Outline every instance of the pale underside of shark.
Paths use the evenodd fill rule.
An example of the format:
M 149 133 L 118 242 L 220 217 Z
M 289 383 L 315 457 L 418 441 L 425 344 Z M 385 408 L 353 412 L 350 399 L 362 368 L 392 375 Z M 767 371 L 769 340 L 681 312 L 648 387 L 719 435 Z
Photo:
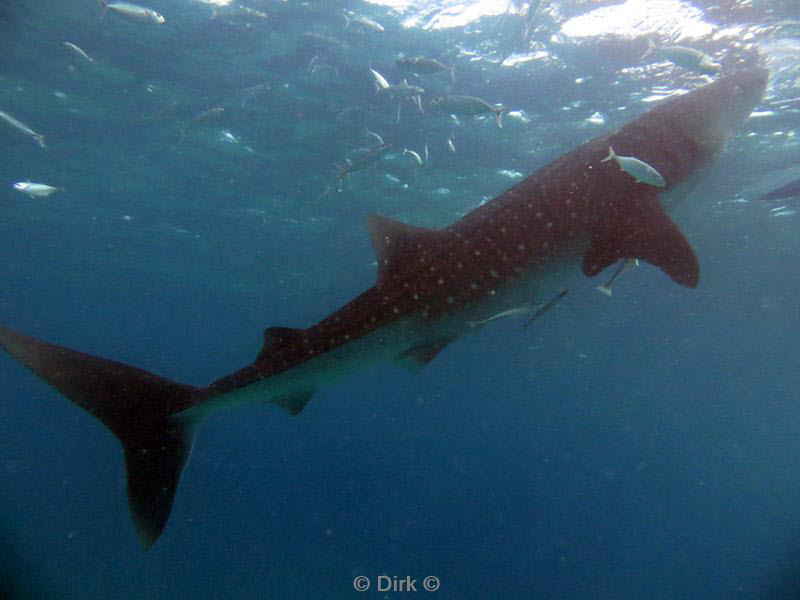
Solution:
M 270 401 L 296 416 L 303 409 L 318 386 L 377 361 L 399 361 L 410 366 L 423 366 L 451 342 L 475 330 L 470 324 L 531 300 L 546 301 L 555 295 L 571 272 L 593 277 L 621 259 L 640 259 L 655 265 L 680 285 L 695 287 L 700 273 L 692 248 L 664 208 L 711 163 L 763 96 L 768 76 L 766 70 L 757 68 L 735 73 L 689 93 L 666 101 L 613 133 L 603 135 L 568 152 L 496 198 L 444 229 L 429 230 L 373 215 L 367 225 L 378 259 L 377 283 L 315 325 L 302 329 L 271 327 L 265 331 L 263 347 L 254 362 L 201 388 L 177 383 L 137 368 L 44 342 L 0 327 L 0 345 L 46 382 L 104 423 L 119 438 L 125 454 L 128 499 L 139 539 L 148 548 L 165 528 L 181 474 L 190 454 L 197 424 L 215 409 L 245 403 Z M 664 189 L 636 182 L 630 175 L 603 161 L 610 146 L 655 168 L 667 181 Z

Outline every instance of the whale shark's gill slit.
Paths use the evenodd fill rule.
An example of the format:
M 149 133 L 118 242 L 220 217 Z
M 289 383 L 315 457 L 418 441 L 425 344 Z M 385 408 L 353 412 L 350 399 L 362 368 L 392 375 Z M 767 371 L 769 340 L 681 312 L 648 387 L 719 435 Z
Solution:
M 196 420 L 174 416 L 200 401 L 205 395 L 197 388 L 173 382 L 141 369 L 44 342 L 0 327 L 0 345 L 46 382 L 106 425 L 120 441 L 125 453 L 129 505 L 138 536 L 143 546 L 148 548 L 158 538 L 169 517 L 179 480 L 191 450 Z

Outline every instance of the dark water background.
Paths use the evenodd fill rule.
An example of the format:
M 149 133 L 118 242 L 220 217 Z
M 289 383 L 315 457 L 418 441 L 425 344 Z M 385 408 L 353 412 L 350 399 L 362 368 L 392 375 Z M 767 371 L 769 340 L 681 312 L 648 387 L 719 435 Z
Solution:
M 418 376 L 386 364 L 323 389 L 295 419 L 267 404 L 218 413 L 202 427 L 164 535 L 146 554 L 137 544 L 124 495 L 124 467 L 118 442 L 100 424 L 38 381 L 4 353 L 0 358 L 0 587 L 14 598 L 358 598 L 351 582 L 356 575 L 438 576 L 442 598 L 800 598 L 800 404 L 797 201 L 755 203 L 760 194 L 800 176 L 800 13 L 794 1 L 694 3 L 701 15 L 684 22 L 692 4 L 653 2 L 631 31 L 580 36 L 564 33 L 568 20 L 614 2 L 544 2 L 530 44 L 522 44 L 523 6 L 443 30 L 401 26 L 404 19 L 425 13 L 429 23 L 448 8 L 431 3 L 400 11 L 358 2 L 246 2 L 269 18 L 213 10 L 199 1 L 151 0 L 168 21 L 162 26 L 126 22 L 88 0 L 7 0 L 0 5 L 0 107 L 47 136 L 47 152 L 0 122 L 0 322 L 27 333 L 200 386 L 254 359 L 266 325 L 308 326 L 373 283 L 375 266 L 362 218 L 372 212 L 427 226 L 443 226 L 516 182 L 512 170 L 524 176 L 583 141 L 619 126 L 651 107 L 650 95 L 695 88 L 705 79 L 664 62 L 639 61 L 649 32 L 660 42 L 688 44 L 712 54 L 726 72 L 760 61 L 771 67 L 773 80 L 763 105 L 677 218 L 700 257 L 701 285 L 685 291 L 649 265 L 624 275 L 610 300 L 586 285 L 525 333 L 514 320 L 500 321 L 451 346 Z M 430 160 L 420 167 L 398 150 L 317 202 L 346 156 L 371 144 L 365 126 L 400 148 L 430 149 Z M 430 98 L 449 92 L 480 96 L 515 108 L 501 131 L 492 118 L 459 117 L 460 125 L 430 107 Z M 396 124 L 396 104 L 375 97 L 368 64 L 396 83 L 404 77 L 425 88 L 423 116 L 406 103 Z M 440 57 L 457 75 L 403 76 L 393 64 L 399 52 Z M 27 178 L 66 188 L 49 198 L 28 198 L 11 187 Z M 384 33 L 345 28 L 345 9 L 368 15 L 385 25 Z M 219 105 L 225 116 L 199 125 L 178 145 L 179 130 L 201 111 Z M 97 61 L 85 64 L 61 48 L 61 41 L 75 42 Z M 699 19 L 711 25 L 708 34 L 686 35 Z M 503 59 L 529 52 L 537 58 L 513 65 Z M 245 88 L 265 84 L 252 98 Z M 239 142 L 220 139 L 227 129 Z M 373 588 L 361 597 L 384 597 Z

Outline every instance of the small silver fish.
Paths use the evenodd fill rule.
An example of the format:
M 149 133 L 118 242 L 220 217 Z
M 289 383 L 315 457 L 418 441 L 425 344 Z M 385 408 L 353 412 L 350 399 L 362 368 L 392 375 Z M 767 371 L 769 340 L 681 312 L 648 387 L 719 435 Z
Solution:
M 391 87 L 389 83 L 384 76 L 372 68 L 370 67 L 369 69 L 375 81 L 377 91 L 385 90 Z
M 528 42 L 531 36 L 531 34 L 536 28 L 536 22 L 541 8 L 542 0 L 530 0 L 526 9 L 525 22 L 522 42 Z
M 64 47 L 75 55 L 91 63 L 95 62 L 85 51 L 75 44 L 67 41 L 63 41 L 62 46 Z
M 224 108 L 220 107 L 217 107 L 209 109 L 202 112 L 189 121 L 182 129 L 180 133 L 179 144 L 182 144 L 185 140 L 190 130 L 194 128 L 204 121 L 221 116 L 224 112 Z
M 384 145 L 384 141 L 382 137 L 378 134 L 367 129 L 366 131 L 366 135 L 374 137 L 377 141 L 380 146 Z
M 403 148 L 402 156 L 408 154 L 409 155 L 420 165 L 424 162 L 418 153 L 412 150 L 408 150 L 407 148 Z
M 711 57 L 699 50 L 691 48 L 679 46 L 669 46 L 657 47 L 651 38 L 648 38 L 648 48 L 641 58 L 643 59 L 653 53 L 680 67 L 700 74 L 711 75 L 717 74 L 722 67 L 719 63 L 715 63 Z
M 396 64 L 399 68 L 409 72 L 420 74 L 431 74 L 443 71 L 449 71 L 451 76 L 451 81 L 455 80 L 453 66 L 448 66 L 436 59 L 427 58 L 422 56 L 412 58 L 400 56 L 396 60 Z
M 350 11 L 344 13 L 344 16 L 347 22 L 345 27 L 349 27 L 352 25 L 356 25 L 363 29 L 378 32 L 384 32 L 384 27 L 376 21 L 366 16 L 355 13 Z
M 166 20 L 161 14 L 154 10 L 147 7 L 131 3 L 121 1 L 111 2 L 107 0 L 99 0 L 103 13 L 109 10 L 123 17 L 133 21 L 148 22 L 156 24 L 164 24 Z
M 639 259 L 624 259 L 608 281 L 604 284 L 597 286 L 597 290 L 610 297 L 612 296 L 612 289 L 613 285 L 620 276 L 632 267 L 639 267 Z
M 503 105 L 497 106 L 491 104 L 480 98 L 469 96 L 449 95 L 436 98 L 431 102 L 434 106 L 453 115 L 477 115 L 491 112 L 495 114 L 498 126 L 502 128 L 502 116 L 510 110 Z
M 449 150 L 455 154 L 456 150 L 453 140 L 453 136 L 450 136 L 447 141 L 447 145 Z
M 239 139 L 232 133 L 228 129 L 220 131 L 219 138 L 222 141 L 233 144 L 238 144 L 240 143 Z
M 666 182 L 662 175 L 654 168 L 645 162 L 633 157 L 620 156 L 616 155 L 612 147 L 609 147 L 609 155 L 600 161 L 605 162 L 615 160 L 622 170 L 632 176 L 638 183 L 643 183 L 657 187 L 666 187 Z
M 14 189 L 30 196 L 31 197 L 46 197 L 59 190 L 60 189 L 46 184 L 27 181 L 23 182 L 18 182 L 13 184 Z
M 425 92 L 424 88 L 408 84 L 407 80 L 404 79 L 400 84 L 391 84 L 378 90 L 382 94 L 387 95 L 391 97 L 404 98 L 410 97 L 413 98 L 421 96 Z
M 6 112 L 0 110 L 0 119 L 1 119 L 22 133 L 30 137 L 43 149 L 47 150 L 44 140 L 44 135 L 38 133 L 25 124 Z

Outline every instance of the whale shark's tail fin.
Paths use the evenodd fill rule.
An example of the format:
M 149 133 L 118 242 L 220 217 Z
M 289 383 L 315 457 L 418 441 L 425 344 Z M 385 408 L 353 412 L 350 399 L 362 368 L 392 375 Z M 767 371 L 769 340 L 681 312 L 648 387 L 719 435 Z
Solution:
M 125 455 L 129 504 L 138 536 L 145 549 L 153 544 L 165 526 L 170 514 L 178 482 L 191 451 L 197 419 L 177 416 L 180 412 L 193 405 L 205 395 L 201 389 L 177 383 L 140 369 L 45 342 L 0 327 L 0 345 L 46 382 L 106 425 L 121 442 Z

